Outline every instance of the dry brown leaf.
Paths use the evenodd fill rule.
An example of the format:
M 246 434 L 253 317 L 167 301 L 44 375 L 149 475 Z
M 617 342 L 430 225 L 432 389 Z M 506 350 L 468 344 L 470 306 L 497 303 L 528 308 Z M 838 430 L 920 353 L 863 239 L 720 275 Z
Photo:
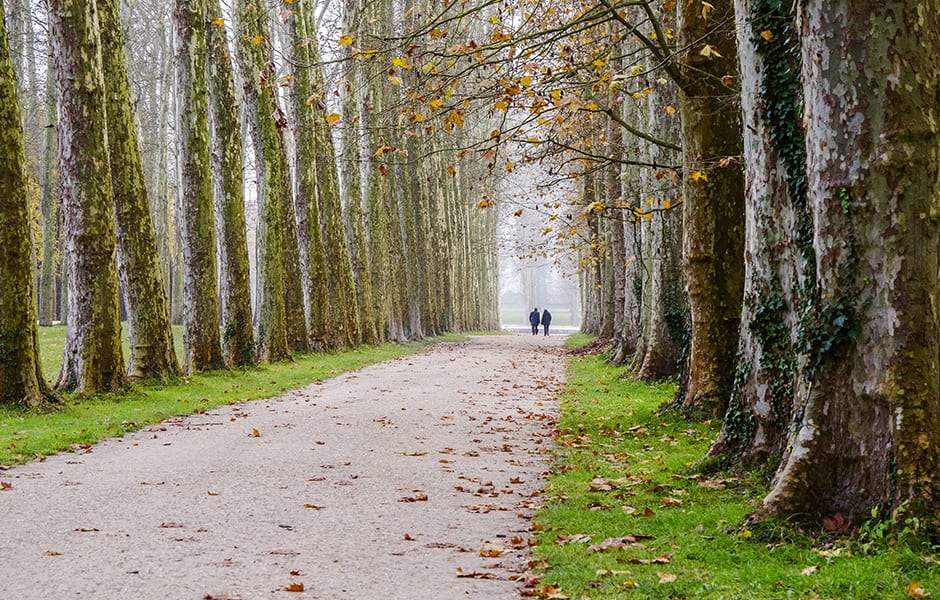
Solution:
M 818 566 L 810 566 L 801 570 L 800 574 L 806 576 L 806 575 L 810 575 L 818 571 L 819 570 Z
M 677 580 L 677 574 L 668 573 L 657 571 L 656 573 L 659 578 L 659 584 L 671 583 Z
M 474 572 L 464 572 L 461 568 L 457 568 L 457 577 L 460 578 L 490 579 L 495 579 L 497 576 L 493 573 L 472 571 Z
M 489 558 L 494 558 L 499 556 L 508 550 L 507 549 L 499 545 L 487 542 L 482 545 L 479 551 L 479 556 Z
M 61 556 L 62 554 L 63 553 L 53 550 L 48 550 L 44 552 L 43 551 L 43 556 L 51 557 L 52 556 Z
M 428 495 L 422 492 L 418 492 L 413 496 L 403 497 L 398 500 L 398 502 L 410 503 L 417 502 L 428 501 L 429 498 Z
M 324 506 L 309 503 L 305 503 L 304 506 L 305 508 L 317 510 L 321 510 L 325 508 Z
M 257 428 L 253 428 L 250 434 L 249 433 L 249 437 L 261 437 L 261 435 Z
M 569 535 L 561 534 L 556 538 L 555 543 L 559 545 L 563 545 L 577 543 L 586 543 L 590 541 L 592 536 L 585 534 L 575 534 Z
M 284 591 L 291 592 L 302 592 L 306 589 L 302 582 L 293 582 L 283 587 Z
M 683 500 L 671 497 L 663 497 L 661 500 L 663 506 L 674 507 L 680 506 L 683 504 Z
M 12 483 L 5 481 L 0 481 L 0 491 L 7 491 L 12 489 L 13 487 Z

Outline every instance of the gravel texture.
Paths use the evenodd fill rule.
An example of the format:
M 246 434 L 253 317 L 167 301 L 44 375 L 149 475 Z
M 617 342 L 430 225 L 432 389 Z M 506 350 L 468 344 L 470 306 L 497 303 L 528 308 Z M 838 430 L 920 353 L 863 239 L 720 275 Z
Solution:
M 519 598 L 519 579 L 526 568 L 529 522 L 547 466 L 565 358 L 560 337 L 506 335 L 474 337 L 464 343 L 439 345 L 418 354 L 369 367 L 271 399 L 233 405 L 170 421 L 96 445 L 83 452 L 58 455 L 0 472 L 0 479 L 13 487 L 0 493 L 0 598 L 13 600 L 85 598 L 104 599 L 251 599 L 258 598 L 383 599 Z

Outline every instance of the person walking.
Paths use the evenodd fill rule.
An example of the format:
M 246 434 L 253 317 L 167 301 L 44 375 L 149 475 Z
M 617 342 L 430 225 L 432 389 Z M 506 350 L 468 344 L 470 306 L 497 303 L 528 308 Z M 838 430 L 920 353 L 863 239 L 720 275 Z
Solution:
M 540 315 L 538 309 L 534 308 L 532 312 L 529 315 L 529 320 L 531 327 L 532 331 L 532 335 L 537 335 L 540 322 Z
M 542 311 L 541 319 L 540 321 L 544 329 L 544 335 L 549 337 L 549 328 L 552 320 L 552 316 L 547 308 Z

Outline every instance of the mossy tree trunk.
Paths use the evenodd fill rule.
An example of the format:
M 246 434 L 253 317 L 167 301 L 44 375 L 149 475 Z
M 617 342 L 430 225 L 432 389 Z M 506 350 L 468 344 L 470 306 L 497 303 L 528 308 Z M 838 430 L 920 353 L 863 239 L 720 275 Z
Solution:
M 940 55 L 940 3 L 894 1 L 875 4 L 846 0 L 836 3 L 814 0 L 801 4 L 802 74 L 805 111 L 808 205 L 813 216 L 817 295 L 810 324 L 801 341 L 807 350 L 806 401 L 771 492 L 764 500 L 760 513 L 812 520 L 840 513 L 849 524 L 861 523 L 878 506 L 886 517 L 894 507 L 906 506 L 906 514 L 919 517 L 933 533 L 940 531 L 940 447 L 934 442 L 940 427 L 940 316 L 938 312 L 938 250 L 940 238 L 940 86 L 935 59 Z
M 26 161 L 16 81 L 5 29 L 3 8 L 0 4 L 0 147 L 4 155 L 0 159 L 0 235 L 0 279 L 4 282 L 0 289 L 0 405 L 41 406 L 51 399 L 51 392 L 41 370 L 39 354 L 32 270 L 32 252 L 27 191 L 28 181 L 25 165 Z
M 281 156 L 279 127 L 286 126 L 286 119 L 278 104 L 276 75 L 273 62 L 268 11 L 264 3 L 258 6 L 245 0 L 239 0 L 234 8 L 237 16 L 235 53 L 243 87 L 245 107 L 254 152 L 258 186 L 258 207 L 259 213 L 256 250 L 258 270 L 257 287 L 256 335 L 259 360 L 272 362 L 289 359 L 290 353 L 287 341 L 284 293 L 282 202 L 284 197 Z
M 342 177 L 350 260 L 355 281 L 361 342 L 374 345 L 378 338 L 375 320 L 372 277 L 363 203 L 361 144 L 360 124 L 363 114 L 361 103 L 362 87 L 359 60 L 355 57 L 351 46 L 345 46 L 344 81 L 341 91 L 343 120 L 342 125 Z M 344 0 L 344 32 L 357 40 L 360 36 L 361 9 L 359 0 Z
M 219 250 L 222 339 L 222 354 L 226 366 L 231 367 L 253 364 L 254 348 L 246 222 L 244 205 L 242 143 L 231 61 L 226 40 L 226 33 L 218 0 L 208 0 L 207 33 L 208 56 L 207 67 L 207 82 L 212 132 L 211 143 L 213 179 L 215 183 L 215 211 Z
M 224 368 L 221 349 L 215 231 L 214 227 L 208 115 L 206 20 L 206 0 L 177 0 L 173 13 L 176 39 L 176 76 L 178 100 L 177 110 L 179 145 L 178 151 L 182 185 L 180 223 L 183 251 L 184 275 L 183 289 L 184 305 L 183 311 L 185 366 L 187 372 Z
M 60 389 L 82 393 L 116 390 L 124 386 L 126 379 L 121 348 L 117 272 L 115 264 L 116 242 L 107 132 L 106 91 L 103 76 L 97 9 L 94 0 L 52 0 L 49 6 L 50 34 L 52 42 L 57 95 L 58 125 L 58 155 L 65 224 L 65 252 L 69 268 L 69 290 L 68 323 L 63 361 L 57 385 Z
M 721 80 L 737 72 L 733 0 L 712 1 L 713 9 L 704 12 L 698 3 L 680 2 L 678 13 L 679 70 L 682 76 L 679 105 L 682 118 L 684 250 L 684 263 L 691 318 L 691 345 L 687 383 L 679 392 L 682 411 L 705 416 L 722 416 L 726 408 L 734 370 L 743 287 L 744 191 L 743 173 L 738 160 L 742 150 L 740 109 L 733 93 Z
M 104 76 L 107 89 L 108 140 L 117 242 L 118 267 L 127 309 L 130 352 L 128 368 L 129 376 L 137 378 L 166 378 L 179 374 L 179 364 L 174 350 L 168 303 L 161 270 L 155 231 L 150 211 L 128 84 L 122 24 L 116 0 L 98 0 Z
M 801 406 L 800 371 L 805 359 L 798 346 L 800 316 L 813 304 L 815 256 L 813 247 L 812 220 L 806 201 L 806 150 L 801 118 L 803 96 L 800 78 L 800 52 L 795 6 L 778 0 L 738 0 L 736 7 L 744 126 L 744 158 L 746 182 L 745 287 L 739 343 L 739 356 L 732 393 L 721 433 L 709 452 L 711 456 L 727 456 L 746 465 L 759 465 L 784 455 L 791 421 Z
M 306 66 L 295 70 L 293 83 L 289 95 L 295 145 L 294 159 L 296 182 L 295 209 L 298 222 L 298 242 L 302 267 L 308 332 L 312 349 L 319 351 L 327 349 L 331 331 L 330 305 L 325 252 L 323 239 L 321 211 L 318 201 L 317 167 L 318 151 L 316 136 L 317 120 L 323 120 L 326 106 L 322 84 L 318 87 L 316 82 L 322 82 L 322 76 L 316 77 L 314 72 L 320 68 L 315 36 L 308 35 L 307 24 L 313 20 L 314 0 L 296 0 L 295 11 L 288 21 L 290 43 L 286 49 L 288 62 Z

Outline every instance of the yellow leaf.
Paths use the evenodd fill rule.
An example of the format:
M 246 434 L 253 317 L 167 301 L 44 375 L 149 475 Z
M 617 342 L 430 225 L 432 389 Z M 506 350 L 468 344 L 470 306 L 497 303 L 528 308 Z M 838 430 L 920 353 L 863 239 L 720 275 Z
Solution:
M 673 106 L 669 105 L 665 106 L 662 111 L 669 115 L 674 115 L 677 111 Z
M 412 67 L 407 64 L 407 58 L 402 57 L 392 58 L 392 65 L 396 67 L 405 69 L 409 71 Z
M 504 101 L 500 100 L 496 102 L 494 106 L 495 108 L 503 111 L 507 111 L 508 108 L 506 103 Z
M 421 114 L 417 112 L 414 116 L 416 122 L 423 122 L 425 121 L 425 117 Z
M 907 596 L 911 598 L 924 598 L 928 597 L 932 594 L 923 588 L 921 586 L 919 581 L 913 581 L 907 586 L 906 590 Z
M 702 15 L 703 19 L 707 19 L 710 11 L 714 9 L 714 5 L 710 3 L 703 0 L 702 3 Z
M 760 36 L 765 40 L 768 42 L 772 42 L 774 38 L 774 35 L 772 31 L 768 30 L 764 30 L 760 32 Z
M 258 35 L 251 39 L 251 44 L 256 46 L 260 44 L 265 38 L 263 35 Z
M 447 167 L 447 169 L 448 173 L 452 176 L 455 176 L 456 174 L 456 170 L 454 166 L 452 165 L 451 165 Z
M 253 428 L 250 434 L 249 433 L 250 437 L 261 437 L 261 435 L 258 429 L 254 428 Z
M 663 202 L 663 208 L 667 210 L 669 210 L 671 207 L 671 200 L 667 199 L 666 198 Z
M 398 85 L 399 87 L 403 83 L 401 78 L 393 75 L 388 77 L 388 81 L 394 85 Z
M 224 20 L 220 18 L 218 19 L 214 19 L 209 23 L 213 26 L 224 26 Z
M 488 198 L 484 197 L 477 205 L 477 209 L 485 209 L 496 204 L 494 201 Z
M 443 101 L 439 99 L 435 99 L 430 102 L 428 106 L 432 110 L 439 110 L 443 108 Z
M 327 123 L 332 124 L 337 122 L 341 119 L 341 115 L 337 113 L 332 113 L 328 115 L 327 114 L 326 119 Z
M 440 29 L 436 28 L 429 32 L 430 37 L 435 38 L 440 38 L 446 35 L 448 30 L 447 28 Z
M 520 80 L 520 84 L 524 86 L 528 86 L 531 85 L 532 81 L 532 77 L 527 75 L 523 76 Z
M 495 25 L 495 24 L 499 24 L 499 19 L 496 15 L 492 15 L 490 18 L 490 22 Z
M 513 169 L 514 165 L 515 164 L 510 161 L 506 160 L 505 167 L 507 172 L 511 172 Z
M 705 44 L 698 54 L 709 58 L 716 57 L 720 58 L 722 55 L 718 52 L 716 48 L 708 44 Z
M 340 46 L 352 45 L 354 43 L 354 39 L 350 36 L 348 35 L 344 35 L 340 37 L 338 44 Z
M 690 179 L 697 182 L 700 181 L 708 181 L 708 177 L 706 172 L 701 171 L 693 171 L 690 175 Z

